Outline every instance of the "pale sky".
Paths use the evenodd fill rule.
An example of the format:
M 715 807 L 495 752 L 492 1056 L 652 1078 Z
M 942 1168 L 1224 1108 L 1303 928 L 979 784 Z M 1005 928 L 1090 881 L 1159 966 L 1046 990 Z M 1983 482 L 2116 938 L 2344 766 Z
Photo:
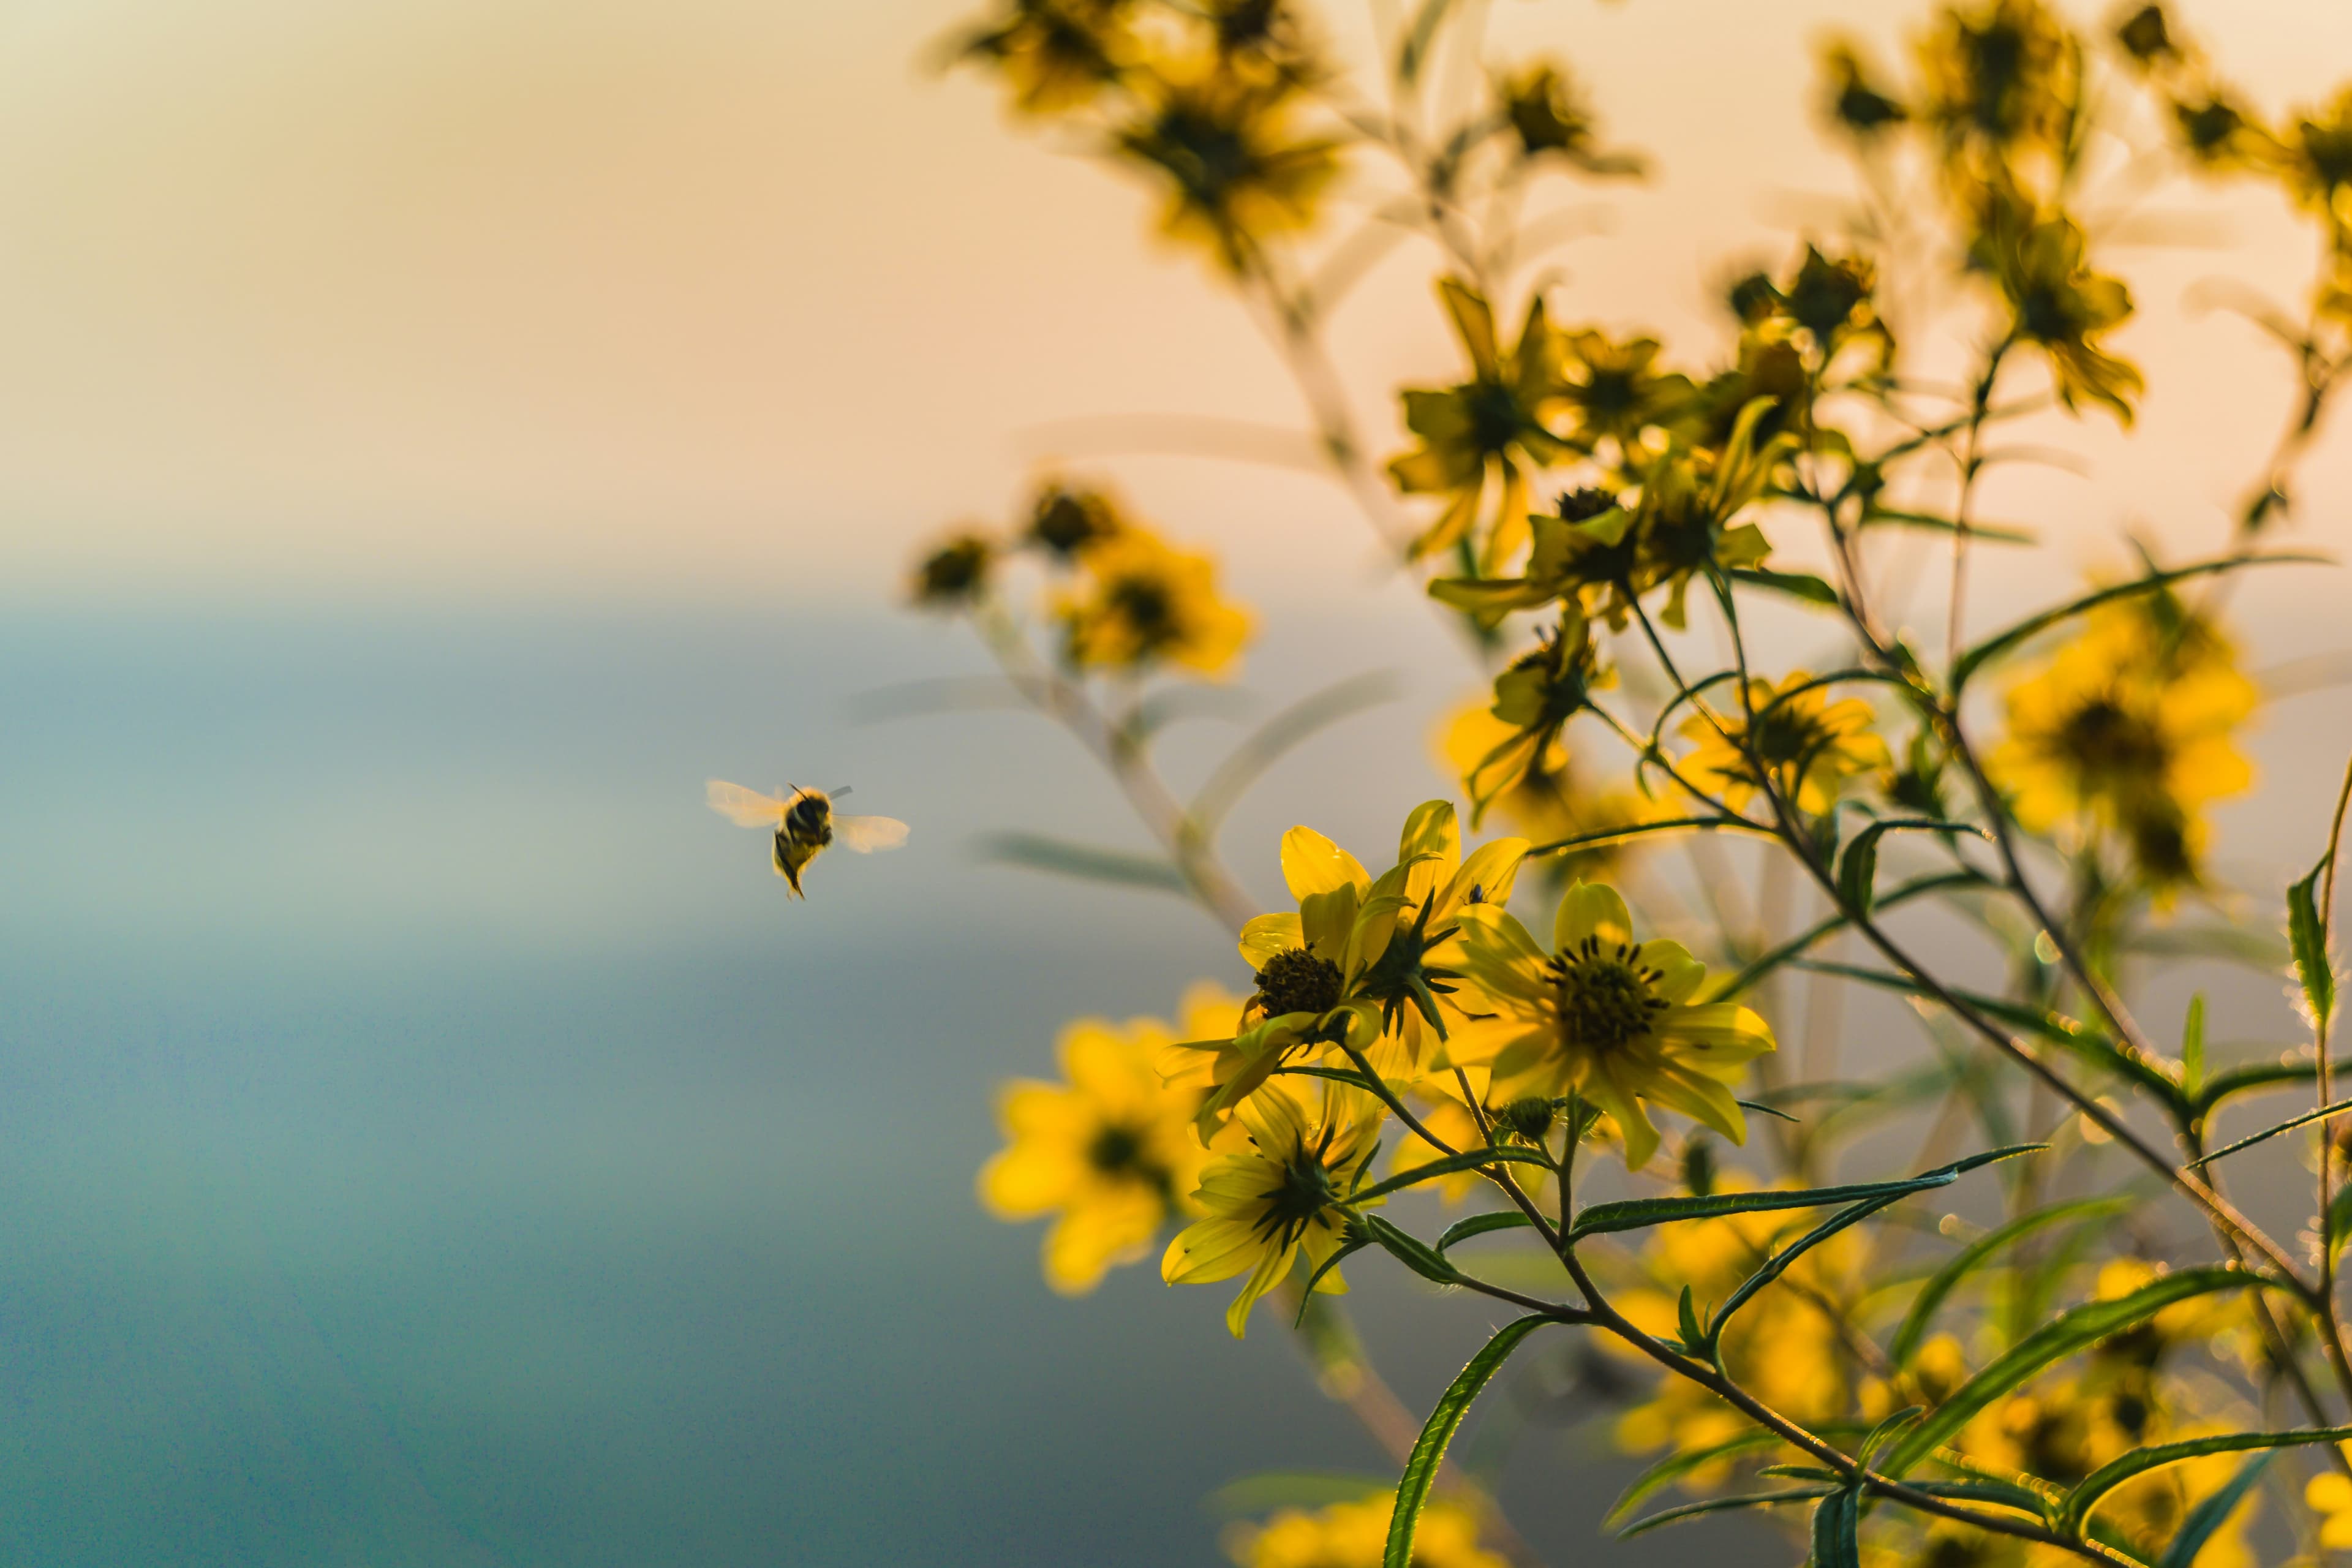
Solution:
M 1037 460 L 1073 445 L 1068 418 L 1184 412 L 1300 423 L 1283 373 L 1201 267 L 1149 241 L 1149 202 L 1116 174 L 1007 126 L 986 83 L 923 68 L 926 46 L 971 8 L 956 0 L 20 0 L 0 17 L 0 579 L 19 601 L 474 595 L 879 600 L 917 540 L 961 515 L 1003 513 Z M 1786 257 L 1808 212 L 1798 195 L 1845 189 L 1810 125 L 1810 42 L 1832 20 L 1884 39 L 1915 27 L 1919 7 L 1711 0 L 1500 0 L 1495 55 L 1538 42 L 1576 63 L 1617 137 L 1651 153 L 1659 176 L 1643 188 L 1546 185 L 1531 210 L 1600 201 L 1612 231 L 1561 252 L 1560 318 L 1664 330 L 1689 363 L 1724 352 L 1715 288 L 1736 260 Z M 2130 339 L 2158 389 L 2131 445 L 2095 421 L 2084 438 L 2099 483 L 2046 475 L 1996 499 L 2089 541 L 2133 521 L 2189 543 L 2211 538 L 2266 448 L 2287 401 L 2284 363 L 2238 321 L 2184 310 L 2183 291 L 2211 273 L 2298 290 L 2312 247 L 2263 195 L 2228 201 L 2183 186 L 2156 208 L 2217 212 L 2217 248 L 2113 251 L 2144 306 Z M 1258 584 L 1370 562 L 1363 524 L 1318 480 L 1232 463 L 1157 456 L 1107 464 L 1171 531 L 1220 543 Z M 2352 70 L 2352 8 L 2326 0 L 2212 0 L 2181 9 L 2265 104 L 2311 101 Z M 1455 354 L 1427 294 L 1433 258 L 1408 247 L 1338 321 L 1360 408 L 1386 430 L 1397 384 L 1451 377 Z M 2324 454 L 2305 484 L 2314 519 L 2352 496 L 2352 460 Z

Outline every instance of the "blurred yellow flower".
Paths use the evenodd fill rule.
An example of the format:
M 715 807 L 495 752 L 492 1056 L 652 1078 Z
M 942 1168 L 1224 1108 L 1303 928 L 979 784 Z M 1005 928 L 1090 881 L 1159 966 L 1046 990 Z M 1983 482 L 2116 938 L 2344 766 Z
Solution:
M 1202 61 L 1170 61 L 1129 76 L 1139 109 L 1113 136 L 1109 151 L 1152 174 L 1165 193 L 1160 228 L 1170 239 L 1203 247 L 1228 273 L 1244 274 L 1258 268 L 1267 239 L 1310 227 L 1319 216 L 1319 198 L 1339 171 L 1339 142 L 1301 133 L 1293 124 L 1300 96 L 1289 79 L 1240 65 L 1233 57 L 1213 55 Z
M 1892 763 L 1885 742 L 1872 731 L 1875 717 L 1866 700 L 1850 698 L 1832 703 L 1827 686 L 1807 686 L 1811 677 L 1798 669 L 1776 686 L 1759 676 L 1749 679 L 1747 706 L 1717 700 L 1716 719 L 1696 714 L 1680 726 L 1680 733 L 1697 743 L 1681 767 L 1693 783 L 1714 793 L 1737 812 L 1765 782 L 1804 812 L 1817 815 L 1830 811 L 1846 780 L 1888 767 Z
M 2238 668 L 2233 648 L 2220 630 L 2159 594 L 2104 605 L 2042 666 L 2006 691 L 2007 735 L 1988 755 L 1987 767 L 2026 828 L 2042 833 L 2072 821 L 2118 835 L 2144 876 L 2159 888 L 2195 880 L 2207 832 L 2202 807 L 2249 787 L 2253 772 L 2231 739 L 2257 706 L 2258 689 Z
M 1207 1154 L 1192 1132 L 1199 1091 L 1164 1085 L 1155 1067 L 1173 1036 L 1167 1023 L 1139 1017 L 1122 1028 L 1102 1019 L 1081 1019 L 1068 1026 L 1056 1045 L 1065 1082 L 1014 1081 L 1000 1091 L 997 1114 L 1009 1144 L 984 1165 L 977 1182 L 982 1203 L 1000 1218 L 1017 1220 L 1055 1214 L 1042 1248 L 1045 1280 L 1063 1294 L 1090 1291 L 1112 1265 L 1140 1260 L 1165 1218 L 1184 1209 Z M 1232 1016 L 1240 1001 L 1209 984 L 1189 990 L 1182 1005 L 1187 1028 Z
M 2352 1479 L 2333 1469 L 2311 1478 L 2304 1491 L 2305 1504 L 2321 1516 L 2319 1545 L 2333 1552 L 2352 1549 Z
M 1603 152 L 1599 145 L 1597 121 L 1585 95 L 1562 66 L 1552 60 L 1535 59 L 1496 78 L 1493 89 L 1505 118 L 1517 139 L 1521 156 L 1530 160 L 1557 156 L 1588 174 L 1601 176 L 1639 175 L 1644 167 L 1640 158 L 1622 152 Z
M 1472 367 L 1471 379 L 1448 388 L 1402 391 L 1406 425 L 1423 444 L 1389 463 L 1389 472 L 1402 492 L 1448 496 L 1445 510 L 1412 542 L 1412 554 L 1423 556 L 1469 540 L 1478 543 L 1483 570 L 1491 570 L 1525 542 L 1528 470 L 1546 467 L 1570 450 L 1545 422 L 1560 401 L 1559 337 L 1548 322 L 1541 298 L 1531 300 L 1516 347 L 1506 353 L 1499 345 L 1491 308 L 1482 294 L 1450 277 L 1440 280 L 1439 294 Z M 1482 536 L 1475 526 L 1490 477 L 1499 480 L 1499 500 L 1492 521 Z
M 1211 677 L 1224 672 L 1240 654 L 1253 629 L 1248 613 L 1217 595 L 1215 564 L 1208 555 L 1179 552 L 1140 528 L 1129 527 L 1084 551 L 1077 583 L 1056 598 L 1055 613 L 1063 629 L 1065 655 L 1074 668 L 1140 673 L 1166 662 Z
M 1214 1283 L 1246 1272 L 1248 1277 L 1225 1318 L 1234 1337 L 1243 1337 L 1250 1307 L 1285 1277 L 1302 1255 L 1311 1269 L 1323 1264 L 1344 1240 L 1348 1215 L 1336 1206 L 1359 1186 L 1377 1148 L 1383 1108 L 1365 1090 L 1326 1081 L 1311 1115 L 1282 1085 L 1266 1086 L 1242 1102 L 1237 1116 L 1250 1141 L 1247 1151 L 1219 1155 L 1206 1164 L 1192 1200 L 1207 1215 L 1173 1237 L 1161 1261 L 1166 1283 Z M 1335 1268 L 1317 1282 L 1318 1290 L 1341 1294 L 1347 1287 Z
M 1463 971 L 1495 1009 L 1495 1018 L 1460 1033 L 1446 1053 L 1450 1062 L 1488 1066 L 1500 1096 L 1579 1094 L 1620 1124 L 1629 1167 L 1645 1164 L 1660 1141 L 1643 1102 L 1680 1110 L 1737 1142 L 1745 1141 L 1745 1117 L 1727 1086 L 1743 1076 L 1751 1058 L 1774 1048 L 1773 1034 L 1758 1014 L 1735 1003 L 1691 1004 L 1706 971 L 1680 943 L 1661 938 L 1636 944 L 1625 903 L 1612 887 L 1578 882 L 1560 900 L 1549 951 L 1539 945 L 1521 923 L 1497 906 L 1475 907 L 1462 911 Z
M 958 58 L 994 69 L 1012 91 L 1014 106 L 1023 113 L 1039 117 L 1059 114 L 1088 105 L 1117 77 L 1133 48 L 1128 27 L 1132 0 L 1011 0 L 1000 16 L 968 34 L 958 46 Z
M 1283 1510 L 1260 1526 L 1240 1526 L 1229 1532 L 1225 1546 L 1237 1568 L 1381 1568 L 1394 1500 L 1386 1495 L 1329 1505 L 1318 1510 Z M 1440 1500 L 1426 1504 L 1418 1519 L 1412 1553 L 1414 1568 L 1507 1568 L 1507 1559 L 1479 1547 L 1476 1520 L 1461 1507 Z
M 1121 506 L 1107 490 L 1049 478 L 1040 484 L 1032 502 L 1030 521 L 1022 536 L 1023 542 L 1042 549 L 1056 561 L 1066 563 L 1130 529 Z
M 2106 405 L 2126 426 L 2134 416 L 2133 400 L 2144 390 L 2145 381 L 2136 365 L 2105 352 L 2096 340 L 2133 313 L 2130 291 L 2121 280 L 2088 269 L 2083 230 L 2064 216 L 2037 217 L 2005 201 L 1995 201 L 1978 242 L 1979 258 L 1994 278 L 2013 311 L 2012 334 L 2045 352 L 2057 395 L 2070 410 L 2085 398 Z
M 910 595 L 917 606 L 937 609 L 960 609 L 971 604 L 986 591 L 990 573 L 998 554 L 998 547 L 985 536 L 967 531 L 954 534 L 935 546 L 918 563 Z

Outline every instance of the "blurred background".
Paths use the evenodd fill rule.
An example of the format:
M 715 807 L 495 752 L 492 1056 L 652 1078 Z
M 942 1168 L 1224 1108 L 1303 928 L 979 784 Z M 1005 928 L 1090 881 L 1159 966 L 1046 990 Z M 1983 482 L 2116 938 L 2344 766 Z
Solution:
M 1400 704 L 1339 726 L 1277 768 L 1228 830 L 1234 863 L 1271 897 L 1274 837 L 1303 815 L 1369 856 L 1438 781 L 1423 737 L 1474 677 L 1334 489 L 1308 476 L 1164 451 L 1156 416 L 1301 421 L 1284 372 L 1192 259 L 1154 247 L 1140 193 L 1004 125 L 985 85 L 929 70 L 955 0 L 18 0 L 0 18 L 0 1558 L 39 1563 L 1213 1563 L 1206 1492 L 1262 1468 L 1383 1468 L 1274 1331 L 1231 1342 L 1214 1300 L 1129 1268 L 1077 1302 L 1040 1283 L 1034 1230 L 987 1221 L 971 1196 L 997 1079 L 1049 1069 L 1055 1028 L 1080 1012 L 1167 1014 L 1191 978 L 1246 979 L 1215 927 L 1187 907 L 982 864 L 974 838 L 1004 826 L 1133 843 L 1113 792 L 1039 720 L 995 712 L 870 722 L 862 692 L 982 666 L 960 631 L 898 608 L 909 552 L 959 516 L 1003 517 L 1042 462 L 1110 474 L 1174 536 L 1212 543 L 1266 626 L 1245 680 L 1265 708 L 1365 668 L 1400 672 Z M 1576 190 L 1597 232 L 1560 256 L 1559 315 L 1657 331 L 1692 358 L 1726 341 L 1718 285 L 1826 220 L 1844 176 L 1811 131 L 1810 47 L 1833 24 L 1898 48 L 1907 7 L 1516 0 L 1495 8 L 1497 51 L 1540 42 L 1578 64 L 1615 137 L 1654 156 L 1647 185 Z M 2055 555 L 1985 568 L 1979 614 L 2055 593 L 2048 567 L 2117 561 L 2126 528 L 2184 555 L 2212 549 L 2289 405 L 2288 366 L 2239 319 L 2193 308 L 2200 278 L 2299 292 L 2310 246 L 2265 196 L 2169 188 L 2162 245 L 2116 255 L 2143 309 L 2119 343 L 2151 373 L 2138 441 L 2095 419 L 2064 436 L 2091 470 L 2004 476 L 1986 513 L 2044 528 Z M 2247 887 L 2273 890 L 2303 862 L 2352 731 L 2352 701 L 2327 687 L 2278 706 L 2255 741 L 2265 787 L 2221 816 L 2220 858 Z M 703 809 L 707 775 L 835 784 L 915 826 L 904 854 L 819 865 L 808 906 L 786 904 L 761 843 Z M 1591 1526 L 1626 1471 L 1567 1430 L 1522 1448 L 1504 1490 L 1531 1539 L 1580 1561 L 1695 1561 L 1731 1530 L 1606 1547 Z M 2266 103 L 2315 100 L 2352 68 L 2352 12 L 2314 0 L 2181 8 Z M 1385 442 L 1394 385 L 1451 374 L 1455 354 L 1409 247 L 1341 314 L 1342 365 Z M 1424 1406 L 1490 1322 L 1393 1280 L 1359 1296 L 1368 1332 L 1407 1402 Z M 2234 601 L 2259 670 L 2352 644 L 2341 576 L 2250 577 Z M 2351 544 L 2352 442 L 2335 442 L 2304 472 L 2300 541 Z M 1911 1048 L 1864 1027 L 1856 1052 Z

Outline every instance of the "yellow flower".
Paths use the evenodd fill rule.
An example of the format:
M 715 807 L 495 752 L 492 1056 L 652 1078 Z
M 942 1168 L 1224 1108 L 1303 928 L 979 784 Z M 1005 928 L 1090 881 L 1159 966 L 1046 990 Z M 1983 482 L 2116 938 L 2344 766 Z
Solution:
M 1823 50 L 1822 67 L 1828 79 L 1824 98 L 1830 121 L 1848 134 L 1864 142 L 1910 117 L 1903 103 L 1878 87 L 1873 74 L 1864 65 L 1855 46 L 1848 39 L 1833 39 Z
M 1289 79 L 1242 67 L 1234 58 L 1212 56 L 1204 61 L 1172 64 L 1131 77 L 1139 108 L 1112 139 L 1110 151 L 1155 174 L 1165 189 L 1160 231 L 1174 241 L 1202 246 L 1230 273 L 1253 271 L 1268 237 L 1311 227 L 1318 215 L 1320 195 L 1340 169 L 1336 141 L 1301 136 L 1290 123 L 1299 95 Z
M 2333 1469 L 2311 1478 L 2305 1489 L 2305 1503 L 2322 1517 L 2318 1542 L 2323 1548 L 2333 1551 L 2352 1550 L 2352 1479 Z
M 1154 1069 L 1172 1033 L 1161 1021 L 1138 1017 L 1122 1029 L 1102 1019 L 1082 1019 L 1067 1026 L 1057 1042 L 1064 1083 L 1019 1080 L 1005 1086 L 998 1100 L 999 1121 L 1009 1142 L 979 1173 L 981 1202 L 998 1217 L 1017 1220 L 1055 1214 L 1042 1248 L 1045 1280 L 1057 1291 L 1072 1294 L 1092 1290 L 1110 1266 L 1141 1259 L 1163 1220 L 1184 1206 L 1207 1156 L 1192 1132 L 1199 1091 L 1166 1086 Z M 1231 1016 L 1239 1000 L 1204 984 L 1192 988 L 1184 1000 L 1185 1024 L 1197 1027 L 1208 1017 Z
M 1682 766 L 1694 784 L 1715 792 L 1736 812 L 1766 780 L 1803 812 L 1817 815 L 1830 811 L 1846 780 L 1892 765 L 1886 744 L 1871 731 L 1874 717 L 1867 702 L 1858 698 L 1831 702 L 1827 687 L 1804 688 L 1811 677 L 1802 670 L 1791 672 L 1777 688 L 1761 677 L 1749 679 L 1748 702 L 1756 714 L 1752 726 L 1739 704 L 1719 701 L 1715 704 L 1722 725 L 1701 714 L 1684 721 L 1680 732 L 1698 744 Z
M 2105 405 L 2127 426 L 2134 416 L 2133 400 L 2145 387 L 2144 378 L 2134 364 L 2105 353 L 2095 340 L 2133 313 L 2131 296 L 2123 281 L 2088 269 L 2083 230 L 2064 216 L 2036 217 L 2006 200 L 1993 202 L 1976 248 L 2012 309 L 2014 336 L 2042 348 L 2048 358 L 2055 390 L 2070 410 L 2084 397 Z
M 1394 1499 L 1377 1496 L 1334 1504 L 1317 1510 L 1283 1510 L 1259 1527 L 1240 1527 L 1230 1532 L 1226 1549 L 1238 1568 L 1381 1568 Z M 1434 1500 L 1424 1506 L 1417 1523 L 1412 1555 L 1414 1568 L 1507 1568 L 1507 1559 L 1478 1545 L 1475 1517 L 1455 1504 Z
M 2058 157 L 2073 136 L 2081 92 L 2081 47 L 2059 18 L 2039 0 L 1996 0 L 1970 14 L 1956 8 L 1946 12 L 1942 26 L 1924 41 L 1917 54 L 1925 92 L 1924 116 L 1940 134 L 1949 174 L 1962 184 L 2009 178 L 2012 172 L 2009 160 L 2023 152 Z
M 1030 521 L 1022 537 L 1024 542 L 1045 551 L 1055 560 L 1066 563 L 1130 528 L 1120 507 L 1109 492 L 1051 479 L 1041 483 L 1032 502 Z
M 1369 1092 L 1347 1085 L 1326 1082 L 1312 1115 L 1281 1085 L 1266 1086 L 1243 1102 L 1237 1114 L 1252 1145 L 1247 1151 L 1219 1155 L 1206 1165 L 1192 1200 L 1206 1215 L 1173 1238 L 1161 1260 L 1166 1283 L 1214 1283 L 1246 1272 L 1248 1277 L 1225 1318 L 1234 1337 L 1243 1337 L 1250 1307 L 1285 1277 L 1300 1256 L 1317 1268 L 1343 1243 L 1348 1215 L 1339 1206 L 1360 1185 L 1378 1145 L 1382 1107 Z M 1317 1282 L 1318 1290 L 1341 1294 L 1347 1288 L 1335 1268 Z
M 1402 394 L 1406 424 L 1423 444 L 1389 463 L 1391 477 L 1404 494 L 1443 494 L 1450 498 L 1441 516 L 1412 543 L 1412 553 L 1419 557 L 1478 537 L 1475 528 L 1490 476 L 1499 479 L 1499 501 L 1480 557 L 1488 571 L 1517 549 L 1526 537 L 1528 469 L 1543 468 L 1569 450 L 1544 422 L 1559 399 L 1559 342 L 1538 298 L 1530 301 L 1517 346 L 1507 353 L 1500 349 L 1488 301 L 1468 285 L 1450 277 L 1440 280 L 1439 294 L 1473 368 L 1470 380 L 1444 389 L 1407 389 Z
M 1614 683 L 1614 672 L 1603 668 L 1588 623 L 1578 606 L 1566 605 L 1557 626 L 1540 632 L 1538 646 L 1518 657 L 1496 679 L 1490 713 L 1496 737 L 1484 752 L 1465 759 L 1459 775 L 1470 800 L 1474 827 L 1497 797 L 1522 785 L 1548 752 L 1558 749 L 1566 721 L 1590 705 L 1590 692 Z
M 1550 60 L 1533 60 L 1509 74 L 1496 77 L 1493 87 L 1505 117 L 1518 139 L 1521 155 L 1530 161 L 1549 156 L 1559 157 L 1589 175 L 1628 176 L 1643 174 L 1643 160 L 1624 153 L 1604 153 L 1599 146 L 1597 121 L 1583 92 L 1561 66 Z
M 923 608 L 957 609 L 970 605 L 983 594 L 999 550 L 992 542 L 977 532 L 965 531 L 951 535 L 927 553 L 915 570 L 911 596 L 915 604 Z
M 1298 908 L 1253 918 L 1240 933 L 1239 952 L 1254 970 L 1257 985 L 1233 1038 L 1190 1041 L 1171 1052 L 1163 1068 L 1175 1080 L 1198 1073 L 1199 1052 L 1213 1054 L 1207 1079 L 1214 1087 L 1200 1112 L 1204 1131 L 1294 1058 L 1343 1046 L 1367 1053 L 1388 1034 L 1396 1036 L 1398 1059 L 1372 1058 L 1384 1073 L 1419 1062 L 1425 1049 L 1424 1031 L 1446 1033 L 1456 974 L 1448 965 L 1458 916 L 1469 905 L 1508 900 L 1527 842 L 1515 837 L 1494 840 L 1464 858 L 1454 808 L 1434 800 L 1411 813 L 1401 836 L 1398 863 L 1375 881 L 1353 856 L 1324 836 L 1300 825 L 1284 835 L 1280 850 L 1284 876 Z
M 1234 660 L 1251 635 L 1250 616 L 1217 595 L 1214 563 L 1206 555 L 1178 552 L 1148 532 L 1131 527 L 1090 547 L 1081 559 L 1081 581 L 1055 601 L 1066 658 L 1075 668 L 1140 672 L 1164 661 L 1212 677 L 1223 672 Z
M 1129 0 L 1012 0 L 1000 18 L 971 33 L 957 47 L 958 58 L 992 68 L 1012 90 L 1017 110 L 1038 117 L 1061 113 L 1088 105 L 1118 73 L 1132 49 L 1127 26 Z
M 1471 907 L 1461 913 L 1462 969 L 1496 1012 L 1493 1020 L 1460 1033 L 1446 1052 L 1451 1062 L 1489 1066 L 1499 1095 L 1561 1097 L 1572 1090 L 1616 1121 L 1623 1135 L 1626 1164 L 1638 1169 L 1655 1152 L 1660 1138 L 1642 1102 L 1680 1110 L 1737 1142 L 1744 1142 L 1745 1119 L 1727 1085 L 1741 1077 L 1752 1058 L 1775 1048 L 1771 1030 L 1757 1014 L 1736 1003 L 1691 1004 L 1706 973 L 1680 943 L 1660 938 L 1636 944 L 1625 903 L 1612 887 L 1578 882 L 1562 896 L 1549 952 L 1509 913 L 1496 906 Z
M 1567 747 L 1556 733 L 1539 749 L 1530 749 L 1517 779 L 1507 784 L 1488 784 L 1484 805 L 1518 833 L 1538 845 L 1630 826 L 1660 816 L 1662 808 L 1624 784 L 1600 789 L 1587 784 Z M 1496 716 L 1483 695 L 1466 701 L 1439 722 L 1434 745 L 1440 764 L 1477 800 L 1480 795 L 1469 780 L 1491 758 L 1524 742 L 1524 731 Z M 1546 859 L 1547 871 L 1591 878 L 1601 877 L 1632 846 L 1628 843 L 1607 844 Z M 1482 819 L 1474 811 L 1473 826 Z
M 2232 744 L 2232 734 L 2252 712 L 2259 697 L 2221 632 L 2160 594 L 2109 604 L 2091 612 L 2081 632 L 2006 693 L 2008 734 L 1987 757 L 1988 767 L 2026 828 L 2043 833 L 2068 822 L 2117 834 L 2146 877 L 2160 889 L 2195 880 L 2207 830 L 2202 807 L 2249 787 L 2252 768 Z

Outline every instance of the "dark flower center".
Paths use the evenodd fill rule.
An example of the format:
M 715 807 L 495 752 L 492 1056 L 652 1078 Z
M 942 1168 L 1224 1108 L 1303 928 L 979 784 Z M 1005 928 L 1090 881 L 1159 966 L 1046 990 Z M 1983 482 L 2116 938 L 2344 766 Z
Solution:
M 1336 1006 L 1341 998 L 1342 976 L 1338 965 L 1300 947 L 1276 953 L 1256 974 L 1258 988 L 1257 999 L 1268 1017 L 1300 1012 L 1322 1014 Z
M 1106 596 L 1112 610 L 1131 627 L 1139 642 L 1147 647 L 1155 647 L 1173 639 L 1177 630 L 1173 600 L 1166 584 L 1157 578 L 1139 575 L 1118 578 L 1108 586 Z
M 1799 711 L 1794 703 L 1784 703 L 1759 716 L 1749 733 L 1750 746 L 1767 767 L 1776 770 L 1810 764 L 1825 746 L 1827 739 L 1815 714 Z
M 1497 381 L 1480 380 L 1466 386 L 1464 396 L 1470 420 L 1472 442 L 1485 454 L 1500 455 L 1517 441 L 1529 422 L 1514 392 Z
M 1099 1129 L 1087 1150 L 1087 1162 L 1097 1171 L 1109 1175 L 1126 1174 L 1137 1172 L 1143 1163 L 1144 1142 L 1132 1129 L 1115 1123 L 1107 1123 Z
M 1638 963 L 1638 950 L 1628 942 L 1604 946 L 1596 935 L 1549 961 L 1564 1043 L 1608 1054 L 1654 1034 L 1656 1016 L 1670 1005 L 1653 989 L 1663 972 Z
M 2168 759 L 2164 740 L 2152 722 L 2107 696 L 2097 697 L 2081 706 L 2063 722 L 2059 746 L 2076 767 L 2092 780 L 2125 784 L 2153 784 Z

